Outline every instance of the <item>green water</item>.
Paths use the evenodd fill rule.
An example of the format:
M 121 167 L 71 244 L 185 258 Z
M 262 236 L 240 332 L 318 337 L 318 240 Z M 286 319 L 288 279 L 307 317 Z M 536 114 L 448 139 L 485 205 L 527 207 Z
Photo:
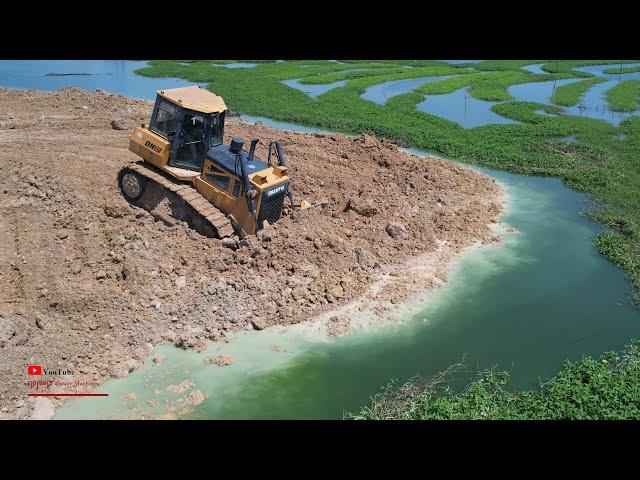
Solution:
M 111 393 L 108 399 L 85 398 L 71 401 L 57 413 L 56 418 L 139 417 L 142 412 L 157 414 L 182 395 L 166 391 L 166 386 L 190 379 L 208 398 L 183 418 L 341 418 L 346 411 L 358 409 L 391 378 L 406 379 L 416 374 L 431 375 L 460 360 L 464 353 L 469 366 L 481 368 L 496 365 L 511 370 L 515 387 L 528 387 L 558 371 L 564 360 L 622 347 L 631 337 L 640 338 L 640 312 L 632 308 L 628 300 L 629 286 L 622 271 L 602 259 L 592 247 L 592 236 L 601 228 L 579 214 L 587 205 L 587 197 L 564 187 L 558 179 L 529 177 L 483 170 L 501 182 L 510 196 L 510 207 L 502 220 L 518 231 L 506 234 L 501 245 L 473 249 L 458 261 L 447 285 L 435 292 L 428 308 L 404 324 L 373 331 L 364 331 L 336 340 L 327 340 L 308 326 L 243 333 L 227 344 L 213 344 L 209 351 L 198 354 L 164 346 L 158 351 L 168 359 L 158 367 L 148 360 L 145 368 L 123 379 L 109 381 L 95 391 Z M 222 368 L 201 363 L 206 356 L 226 352 L 234 356 L 234 364 Z M 123 392 L 137 392 L 137 401 L 124 400 Z M 157 408 L 148 407 L 147 400 L 159 400 Z

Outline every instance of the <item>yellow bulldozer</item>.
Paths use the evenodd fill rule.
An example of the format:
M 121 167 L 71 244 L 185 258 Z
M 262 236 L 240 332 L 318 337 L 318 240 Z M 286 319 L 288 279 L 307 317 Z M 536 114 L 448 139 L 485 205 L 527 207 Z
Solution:
M 171 216 L 186 222 L 200 233 L 212 237 L 224 238 L 237 233 L 240 238 L 254 234 L 263 227 L 265 221 L 272 224 L 282 217 L 285 196 L 289 198 L 293 208 L 293 201 L 284 153 L 278 141 L 269 143 L 267 162 L 262 161 L 254 155 L 258 139 L 252 139 L 248 152 L 243 149 L 244 141 L 234 137 L 228 146 L 223 143 L 225 118 L 227 108 L 222 98 L 200 86 L 158 90 L 149 126 L 136 127 L 130 136 L 129 149 L 143 160 L 121 168 L 118 177 L 120 190 L 127 201 L 165 219 L 159 211 L 168 209 Z

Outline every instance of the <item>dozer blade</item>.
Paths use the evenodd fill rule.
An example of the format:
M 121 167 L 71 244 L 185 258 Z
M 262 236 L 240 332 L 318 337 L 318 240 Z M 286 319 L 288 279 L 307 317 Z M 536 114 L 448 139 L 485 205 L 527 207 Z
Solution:
M 126 199 L 131 203 L 148 211 L 155 217 L 162 216 L 159 210 L 168 210 L 172 217 L 186 222 L 199 233 L 209 237 L 222 238 L 234 235 L 234 229 L 229 219 L 188 183 L 182 183 L 145 162 L 136 162 L 123 167 L 118 175 L 119 185 Z M 123 186 L 123 180 L 130 173 L 140 176 L 141 191 L 138 197 L 134 199 Z M 133 190 L 129 189 L 129 193 Z

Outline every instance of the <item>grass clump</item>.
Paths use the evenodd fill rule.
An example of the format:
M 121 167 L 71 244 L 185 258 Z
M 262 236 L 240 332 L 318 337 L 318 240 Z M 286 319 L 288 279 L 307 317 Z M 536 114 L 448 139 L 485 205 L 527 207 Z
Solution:
M 606 99 L 611 110 L 622 112 L 628 112 L 640 109 L 640 105 L 638 101 L 640 96 L 640 80 L 628 80 L 621 82 L 606 92 Z
M 554 92 L 550 100 L 557 105 L 566 106 L 576 106 L 586 91 L 596 84 L 606 81 L 603 77 L 598 77 L 594 78 L 582 81 L 571 83 L 557 87 Z
M 620 67 L 605 69 L 607 70 L 603 70 L 603 73 L 608 74 L 620 74 L 633 73 L 640 72 L 640 66 L 626 67 L 622 67 L 622 65 L 618 66 Z
M 465 368 L 463 364 L 455 365 L 448 370 L 426 381 L 417 376 L 399 387 L 396 381 L 390 383 L 356 414 L 347 414 L 347 418 L 377 420 L 442 420 L 447 419 L 470 420 L 484 419 L 491 420 L 517 420 L 521 419 L 552 420 L 640 419 L 640 344 L 633 342 L 620 352 L 608 352 L 597 358 L 587 356 L 577 361 L 567 361 L 561 371 L 546 382 L 542 382 L 535 388 L 523 391 L 512 391 L 509 387 L 509 372 L 490 369 L 478 373 L 476 378 L 460 391 L 456 391 L 448 385 L 453 376 Z

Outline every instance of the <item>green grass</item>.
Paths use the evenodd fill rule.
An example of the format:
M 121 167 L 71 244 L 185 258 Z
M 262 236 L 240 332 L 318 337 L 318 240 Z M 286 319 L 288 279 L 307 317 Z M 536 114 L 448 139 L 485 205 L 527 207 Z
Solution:
M 606 92 L 606 98 L 610 109 L 614 111 L 625 112 L 630 112 L 640 109 L 640 105 L 639 101 L 640 95 L 640 80 L 627 80 L 621 82 Z
M 624 67 L 618 66 L 618 67 L 606 69 L 606 70 L 602 71 L 607 74 L 620 74 L 631 73 L 640 72 L 640 66 L 630 67 Z
M 586 91 L 596 84 L 606 81 L 604 78 L 600 77 L 590 79 L 560 86 L 556 88 L 551 98 L 552 102 L 558 105 L 565 106 L 574 106 L 578 103 Z
M 506 90 L 511 84 L 565 78 L 593 77 L 588 74 L 577 75 L 573 69 L 579 66 L 602 63 L 597 61 L 551 61 L 543 65 L 546 75 L 535 75 L 520 68 L 525 65 L 543 61 L 519 61 L 482 62 L 470 68 L 462 68 L 435 61 L 381 61 L 377 62 L 357 61 L 345 64 L 323 61 L 304 61 L 262 64 L 250 69 L 231 69 L 212 67 L 210 60 L 181 65 L 173 61 L 154 61 L 137 73 L 155 77 L 178 77 L 197 82 L 208 82 L 210 89 L 223 96 L 230 109 L 242 113 L 348 133 L 366 133 L 394 140 L 403 140 L 412 146 L 438 152 L 466 162 L 523 174 L 550 175 L 561 178 L 569 187 L 590 193 L 598 206 L 589 214 L 608 228 L 606 233 L 595 238 L 595 246 L 603 255 L 627 271 L 636 284 L 640 285 L 640 121 L 637 116 L 626 120 L 617 128 L 603 121 L 564 115 L 559 107 L 513 100 Z M 481 100 L 504 101 L 493 106 L 493 111 L 522 123 L 509 125 L 491 125 L 467 129 L 445 119 L 417 111 L 415 105 L 424 99 L 424 95 L 449 93 L 470 84 L 470 95 Z M 370 86 L 392 80 L 452 74 L 456 77 L 424 85 L 412 92 L 394 97 L 383 106 L 364 100 L 359 96 Z M 349 79 L 344 87 L 333 89 L 315 99 L 280 82 L 285 79 L 300 78 L 309 83 L 333 81 L 341 75 Z M 583 82 L 575 82 L 581 85 L 556 93 L 558 102 L 571 102 L 582 94 Z M 368 73 L 363 76 L 346 74 L 341 71 L 363 67 Z M 557 139 L 574 134 L 579 142 L 570 145 Z M 534 112 L 539 109 L 560 115 L 548 118 Z M 412 64 L 413 68 L 397 69 L 392 66 Z M 618 133 L 626 134 L 625 142 L 615 138 Z M 635 298 L 640 302 L 640 290 L 635 289 Z
M 610 352 L 598 358 L 587 356 L 578 361 L 565 363 L 564 368 L 552 378 L 533 389 L 522 391 L 512 391 L 509 387 L 509 372 L 491 369 L 478 373 L 477 378 L 459 392 L 447 385 L 465 366 L 459 364 L 427 381 L 416 377 L 399 387 L 394 381 L 390 383 L 356 414 L 348 414 L 346 418 L 377 420 L 436 420 L 449 419 L 468 420 L 472 419 L 511 420 L 529 419 L 534 420 L 640 419 L 640 348 L 637 342 L 633 342 L 620 353 Z

